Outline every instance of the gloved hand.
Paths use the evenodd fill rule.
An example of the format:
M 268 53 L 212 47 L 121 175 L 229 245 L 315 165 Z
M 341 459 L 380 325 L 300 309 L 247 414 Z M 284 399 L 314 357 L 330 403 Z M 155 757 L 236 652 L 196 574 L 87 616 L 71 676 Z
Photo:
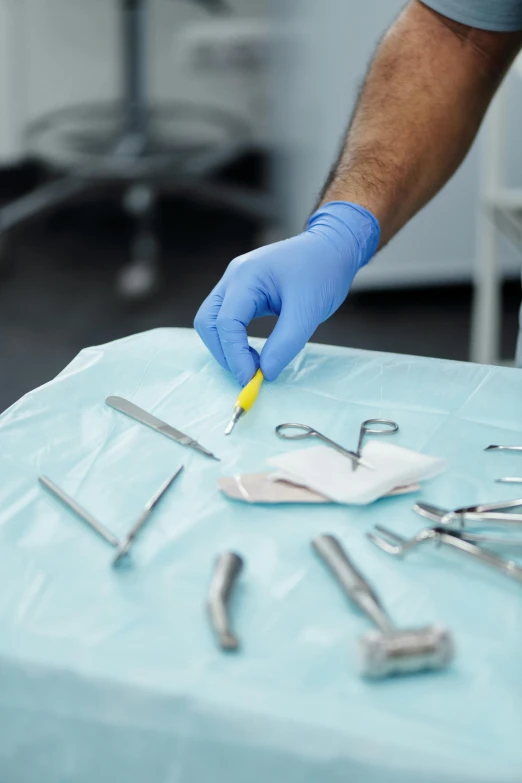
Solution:
M 375 217 L 363 207 L 345 202 L 332 202 L 321 207 L 309 220 L 307 229 L 298 236 L 256 250 L 234 259 L 229 265 L 223 277 L 200 307 L 193 324 L 206 346 L 221 365 L 232 372 L 242 386 L 247 384 L 260 366 L 266 380 L 272 381 L 301 350 L 319 325 L 333 314 L 345 299 L 357 271 L 368 262 L 377 249 L 380 235 L 379 224 Z M 271 314 L 280 316 L 259 357 L 248 343 L 246 328 L 252 319 Z

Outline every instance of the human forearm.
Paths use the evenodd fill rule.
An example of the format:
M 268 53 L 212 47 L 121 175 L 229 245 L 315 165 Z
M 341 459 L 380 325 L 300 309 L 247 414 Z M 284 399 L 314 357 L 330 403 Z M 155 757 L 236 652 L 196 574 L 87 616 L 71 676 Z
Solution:
M 343 302 L 359 269 L 372 257 L 380 242 L 385 243 L 446 182 L 467 152 L 493 94 L 520 45 L 520 35 L 487 33 L 452 23 L 412 0 L 384 39 L 373 62 L 340 158 L 321 198 L 322 207 L 310 218 L 306 230 L 297 236 L 234 259 L 196 314 L 195 328 L 221 366 L 232 371 L 241 385 L 247 384 L 259 366 L 267 379 L 273 381 L 309 340 L 318 325 L 330 317 Z M 267 315 L 278 315 L 278 322 L 259 356 L 249 347 L 247 329 L 251 319 Z
M 321 197 L 321 203 L 340 200 L 361 204 L 378 218 L 381 228 L 381 244 L 385 244 L 450 178 L 468 151 L 495 90 L 520 47 L 522 38 L 520 33 L 496 33 L 481 31 L 451 22 L 417 2 L 410 2 L 383 40 L 372 63 L 341 154 Z

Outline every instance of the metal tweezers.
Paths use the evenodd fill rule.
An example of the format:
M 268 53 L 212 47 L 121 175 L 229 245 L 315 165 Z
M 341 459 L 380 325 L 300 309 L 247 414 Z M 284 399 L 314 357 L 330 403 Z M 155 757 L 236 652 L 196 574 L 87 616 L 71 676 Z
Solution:
M 414 537 L 410 539 L 406 539 L 386 527 L 376 526 L 375 531 L 367 534 L 368 538 L 381 549 L 391 555 L 401 557 L 417 547 L 429 541 L 448 546 L 470 556 L 479 561 L 494 568 L 517 581 L 522 581 L 522 567 L 512 560 L 505 560 L 493 552 L 478 545 L 467 538 L 467 534 L 438 527 L 424 529 Z

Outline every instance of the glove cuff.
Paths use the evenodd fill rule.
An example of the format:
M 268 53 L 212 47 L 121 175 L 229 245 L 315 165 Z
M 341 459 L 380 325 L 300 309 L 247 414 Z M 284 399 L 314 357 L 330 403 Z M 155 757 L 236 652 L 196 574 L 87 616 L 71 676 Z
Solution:
M 324 231 L 332 240 L 343 257 L 348 252 L 353 263 L 354 259 L 358 270 L 365 265 L 375 253 L 379 245 L 380 237 L 380 229 L 379 222 L 372 213 L 363 207 L 353 203 L 341 201 L 325 203 L 309 219 L 306 229 Z

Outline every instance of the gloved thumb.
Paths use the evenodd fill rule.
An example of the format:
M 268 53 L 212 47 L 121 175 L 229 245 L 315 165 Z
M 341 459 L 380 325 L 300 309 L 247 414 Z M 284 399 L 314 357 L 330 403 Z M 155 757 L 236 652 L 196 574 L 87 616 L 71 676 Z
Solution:
M 274 381 L 282 371 L 304 347 L 315 330 L 310 330 L 303 324 L 299 312 L 292 307 L 282 305 L 282 309 L 273 331 L 267 340 L 260 356 L 260 366 L 266 381 Z

